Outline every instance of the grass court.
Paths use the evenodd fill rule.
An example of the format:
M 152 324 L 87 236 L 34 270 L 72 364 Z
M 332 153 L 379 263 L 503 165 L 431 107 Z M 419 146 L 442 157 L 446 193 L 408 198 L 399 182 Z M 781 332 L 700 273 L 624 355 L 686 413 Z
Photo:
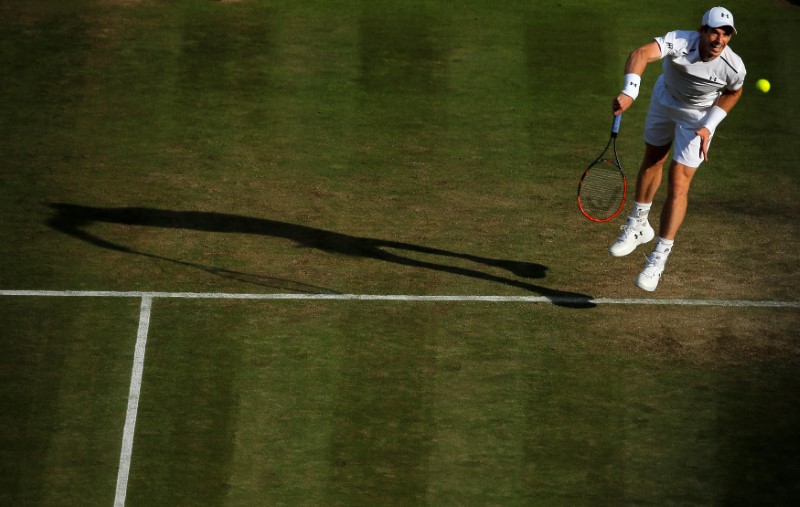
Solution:
M 672 29 L 695 29 L 708 5 L 695 2 L 464 1 L 4 0 L 0 2 L 0 259 L 0 505 L 164 505 L 790 505 L 800 496 L 800 292 L 797 188 L 800 7 L 797 2 L 730 0 L 738 31 L 731 44 L 749 69 L 744 95 L 716 134 L 709 160 L 694 179 L 688 214 L 657 293 L 644 293 L 632 283 L 645 262 L 639 252 L 617 260 L 606 253 L 623 220 L 594 225 L 579 214 L 574 196 L 580 174 L 607 141 L 611 101 L 620 88 L 627 53 Z M 623 120 L 617 147 L 632 185 L 643 150 L 641 128 L 659 63 L 646 70 L 642 94 Z M 773 84 L 767 95 L 754 88 L 762 76 Z M 129 437 L 128 474 L 120 482 Z M 135 431 L 128 435 L 135 397 Z

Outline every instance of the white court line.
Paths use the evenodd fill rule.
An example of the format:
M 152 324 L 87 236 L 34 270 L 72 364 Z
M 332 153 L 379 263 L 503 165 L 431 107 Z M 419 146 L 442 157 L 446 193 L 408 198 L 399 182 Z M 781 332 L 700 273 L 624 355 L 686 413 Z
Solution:
M 133 446 L 133 442 L 140 395 L 146 345 L 153 299 L 149 296 L 143 296 L 141 301 L 139 325 L 136 341 L 126 417 L 123 434 L 119 465 L 114 507 L 123 507 L 125 503 Z
M 578 297 L 459 295 L 387 295 L 365 294 L 305 294 L 291 293 L 287 294 L 167 292 L 125 291 L 65 291 L 43 290 L 0 290 L 0 296 L 65 297 L 101 297 L 202 299 L 263 300 L 321 300 L 348 301 L 352 300 L 375 301 L 490 302 L 523 303 L 543 303 L 573 305 L 589 304 L 598 305 L 647 305 L 747 307 L 800 308 L 800 302 L 791 301 L 741 300 L 677 299 L 637 298 L 582 298 Z

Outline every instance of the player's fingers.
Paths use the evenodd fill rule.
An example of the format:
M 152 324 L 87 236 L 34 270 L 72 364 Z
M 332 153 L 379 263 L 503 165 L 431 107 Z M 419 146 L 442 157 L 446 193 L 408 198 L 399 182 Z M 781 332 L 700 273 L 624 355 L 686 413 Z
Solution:
M 703 161 L 708 161 L 708 155 L 707 151 L 708 147 L 708 138 L 705 138 L 701 136 L 700 151 L 700 157 L 701 155 Z
M 620 94 L 612 101 L 612 111 L 616 117 L 617 116 L 625 111 L 632 104 L 633 100 L 628 96 L 624 94 Z
M 703 161 L 708 161 L 708 148 L 710 141 L 711 137 L 708 132 L 706 128 L 701 128 L 694 133 L 699 137 L 700 141 L 699 151 L 699 155 Z

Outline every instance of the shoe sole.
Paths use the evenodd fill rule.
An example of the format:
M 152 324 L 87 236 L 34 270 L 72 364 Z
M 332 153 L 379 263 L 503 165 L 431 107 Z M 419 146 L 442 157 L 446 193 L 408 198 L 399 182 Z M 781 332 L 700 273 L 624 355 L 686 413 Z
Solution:
M 616 253 L 610 249 L 609 250 L 610 255 L 616 257 L 621 257 L 626 256 L 633 252 L 637 247 L 641 245 L 649 242 L 654 239 L 655 235 L 655 231 L 651 228 L 649 230 L 651 234 L 647 239 L 643 239 L 637 243 L 633 245 L 630 249 Z
M 657 284 L 654 286 L 649 286 L 642 283 L 637 280 L 636 282 L 636 286 L 643 290 L 650 292 L 654 292 L 659 284 Z

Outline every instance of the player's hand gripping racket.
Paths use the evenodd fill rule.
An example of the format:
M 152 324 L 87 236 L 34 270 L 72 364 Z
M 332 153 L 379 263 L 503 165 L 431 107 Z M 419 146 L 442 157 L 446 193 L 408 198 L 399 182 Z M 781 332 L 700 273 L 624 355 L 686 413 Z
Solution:
M 608 222 L 617 216 L 624 206 L 627 195 L 627 182 L 617 154 L 616 141 L 622 115 L 614 116 L 610 138 L 604 150 L 588 167 L 584 172 L 579 183 L 577 200 L 580 211 L 589 219 L 596 222 Z

